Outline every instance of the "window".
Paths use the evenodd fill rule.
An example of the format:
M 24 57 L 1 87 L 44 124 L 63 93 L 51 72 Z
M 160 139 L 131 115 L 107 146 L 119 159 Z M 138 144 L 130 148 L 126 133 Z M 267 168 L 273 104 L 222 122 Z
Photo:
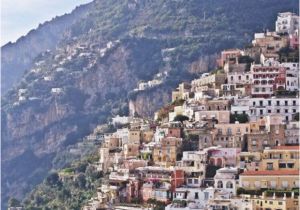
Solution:
M 198 179 L 194 179 L 194 184 L 198 184 L 199 182 L 199 180 Z
M 276 105 L 279 106 L 280 106 L 280 101 L 276 101 Z
M 217 188 L 223 188 L 223 184 L 222 181 L 218 181 L 217 184 Z
M 288 101 L 285 101 L 285 106 L 288 106 Z
M 199 197 L 198 192 L 195 192 L 195 199 L 199 199 Z
M 266 111 L 269 113 L 271 113 L 271 110 Z
M 257 105 L 256 104 L 254 100 L 253 102 L 253 106 Z
M 260 115 L 263 115 L 263 110 L 260 110 Z
M 296 113 L 296 109 L 293 109 L 293 113 Z
M 270 107 L 271 105 L 271 101 L 269 99 L 268 104 Z
M 293 101 L 293 106 L 295 106 L 296 105 L 296 101 Z
M 273 163 L 267 163 L 267 170 L 273 170 Z
M 276 113 L 280 113 L 280 109 L 275 110 L 278 112 Z
M 192 181 L 192 179 L 188 179 L 188 183 L 190 184 L 194 183 Z
M 260 106 L 263 106 L 263 101 L 259 101 Z
M 209 193 L 208 192 L 204 192 L 204 199 L 207 200 L 209 199 Z
M 260 186 L 260 181 L 255 181 L 255 187 L 259 188 Z
M 283 188 L 287 188 L 288 186 L 288 181 L 282 181 L 282 186 Z
M 226 184 L 226 188 L 231 189 L 233 188 L 233 185 L 231 181 L 228 181 Z
M 271 181 L 270 186 L 271 184 L 271 188 L 274 188 L 272 189 L 276 188 L 276 181 Z

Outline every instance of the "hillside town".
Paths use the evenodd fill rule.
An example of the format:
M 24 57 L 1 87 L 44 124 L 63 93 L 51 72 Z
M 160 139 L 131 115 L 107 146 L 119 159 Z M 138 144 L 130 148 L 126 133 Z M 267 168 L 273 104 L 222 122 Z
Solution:
M 136 117 L 115 117 L 112 124 L 118 125 L 117 131 L 103 136 L 103 142 L 99 151 L 100 157 L 97 167 L 106 174 L 107 178 L 99 189 L 96 196 L 82 209 L 88 210 L 105 209 L 158 209 L 179 210 L 197 209 L 222 210 L 236 209 L 245 210 L 255 209 L 272 210 L 294 210 L 299 209 L 299 76 L 298 38 L 299 17 L 290 12 L 278 13 L 275 32 L 267 31 L 255 34 L 251 45 L 244 49 L 230 49 L 222 51 L 218 63 L 220 68 L 210 73 L 206 73 L 189 83 L 182 83 L 172 93 L 172 102 L 156 112 L 153 119 L 143 119 Z
M 101 127 L 96 127 L 93 133 L 87 136 L 78 148 L 72 148 L 70 152 L 78 155 L 82 153 L 81 147 L 98 147 L 99 160 L 92 165 L 104 175 L 96 194 L 82 209 L 87 210 L 112 209 L 124 209 L 212 210 L 299 210 L 299 62 L 299 16 L 290 12 L 278 13 L 274 31 L 255 33 L 251 44 L 243 49 L 229 49 L 222 51 L 217 61 L 218 69 L 205 73 L 190 82 L 182 82 L 172 93 L 172 101 L 159 109 L 151 119 L 141 118 L 134 113 L 130 116 L 114 116 L 110 123 L 117 131 L 103 134 Z M 162 84 L 168 72 L 159 73 L 153 80 L 139 83 L 135 91 L 141 91 Z M 18 105 L 28 98 L 26 89 L 18 89 Z M 101 52 L 102 57 L 119 42 L 110 42 Z M 51 88 L 51 94 L 60 94 L 64 91 L 60 88 Z M 59 178 L 63 181 L 71 177 L 66 173 L 59 173 Z M 53 77 L 44 77 L 44 81 L 51 81 Z M 86 51 L 81 56 L 91 56 Z M 65 71 L 63 68 L 55 71 Z

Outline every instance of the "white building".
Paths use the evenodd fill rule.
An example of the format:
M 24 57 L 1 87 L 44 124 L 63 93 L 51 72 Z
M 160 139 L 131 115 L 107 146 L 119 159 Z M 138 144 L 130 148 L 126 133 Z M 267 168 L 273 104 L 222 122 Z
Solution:
M 285 12 L 283 13 L 278 13 L 277 19 L 276 22 L 276 32 L 279 33 L 283 33 L 294 34 L 299 28 L 299 16 L 298 16 L 294 13 L 289 12 Z
M 256 119 L 267 115 L 276 114 L 280 114 L 285 117 L 284 118 L 285 120 L 290 121 L 292 120 L 292 116 L 298 112 L 299 112 L 299 99 L 297 98 L 279 98 L 273 97 L 268 99 L 262 98 L 247 98 L 235 99 L 233 104 L 231 107 L 231 112 L 234 113 L 238 113 L 240 114 L 244 112 L 250 115 L 250 120 L 256 120 Z
M 227 73 L 227 80 L 228 84 L 251 84 L 253 77 L 252 79 L 252 74 L 249 72 L 229 72 L 231 73 Z
M 297 121 L 291 121 L 293 122 L 288 122 L 290 123 L 286 125 L 285 134 L 285 143 L 289 145 L 299 145 L 299 122 Z
M 207 153 L 204 151 L 183 151 L 183 156 L 181 160 L 176 162 L 176 168 L 180 169 L 185 171 L 187 183 L 187 186 L 194 187 L 200 187 L 203 179 L 205 178 L 207 156 Z
M 176 188 L 175 192 L 173 194 L 174 201 L 189 201 L 186 207 L 181 207 L 176 204 L 176 202 L 174 202 L 168 205 L 165 209 L 168 210 L 188 210 L 192 209 L 196 210 L 205 209 L 206 205 L 207 205 L 208 201 L 214 198 L 214 193 L 215 189 L 211 187 L 207 188 L 197 188 L 183 187 L 179 187 L 181 188 Z
M 216 174 L 214 178 L 214 186 L 218 193 L 222 195 L 221 197 L 224 198 L 231 198 L 231 197 L 236 195 L 237 186 L 238 180 L 237 176 L 238 174 L 238 170 L 237 168 L 233 168 L 229 167 L 231 168 L 224 168 L 218 169 Z
M 286 71 L 286 90 L 292 91 L 296 91 L 299 90 L 299 63 L 282 63 L 278 65 L 284 67 L 285 67 Z
M 132 118 L 133 117 L 125 116 L 120 116 L 118 115 L 112 118 L 112 124 L 114 125 L 118 124 L 125 125 L 123 124 L 128 124 Z

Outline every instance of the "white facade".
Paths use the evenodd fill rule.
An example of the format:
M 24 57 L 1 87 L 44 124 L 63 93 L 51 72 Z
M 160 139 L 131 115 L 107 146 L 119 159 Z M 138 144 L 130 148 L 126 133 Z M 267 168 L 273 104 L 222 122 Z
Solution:
M 297 98 L 277 98 L 273 97 L 268 99 L 262 98 L 251 98 L 235 99 L 231 111 L 233 113 L 240 110 L 247 111 L 246 113 L 250 113 L 250 119 L 252 120 L 256 120 L 257 118 L 272 114 L 279 114 L 283 115 L 285 120 L 287 120 L 291 121 L 292 119 L 292 115 L 298 112 L 299 112 L 299 99 Z
M 217 191 L 221 194 L 222 194 L 222 198 L 231 198 L 231 197 L 236 195 L 237 183 L 237 179 L 238 169 L 236 168 L 220 168 L 222 169 L 218 169 L 216 174 L 214 178 L 214 186 Z
M 203 179 L 205 178 L 206 166 L 207 157 L 207 153 L 203 151 L 184 151 L 183 154 L 182 160 L 176 162 L 176 168 L 183 170 L 184 170 L 187 175 L 187 185 L 191 187 L 200 187 Z M 192 176 L 190 175 L 193 174 Z
M 180 188 L 176 188 L 175 193 L 174 191 L 173 196 L 174 200 L 180 200 L 189 201 L 189 204 L 185 207 L 178 207 L 173 203 L 168 205 L 165 209 L 168 210 L 178 210 L 201 209 L 205 209 L 206 206 L 209 200 L 214 199 L 214 193 L 215 189 L 211 187 L 205 189 L 203 188 L 196 188 L 182 187 Z
M 278 65 L 286 68 L 286 90 L 292 91 L 296 91 L 299 90 L 299 63 L 282 63 Z
M 112 118 L 112 123 L 113 125 L 120 124 L 125 124 L 129 123 L 132 118 L 127 116 L 121 116 L 117 115 L 117 116 Z
M 283 13 L 279 13 L 277 17 L 276 24 L 276 32 L 279 33 L 283 33 L 294 34 L 298 29 L 299 31 L 299 16 L 298 16 L 294 13 L 289 12 L 285 12 Z
M 233 73 L 228 73 L 227 76 L 227 80 L 228 84 L 251 84 L 253 78 L 251 73 L 250 72 L 244 73 L 246 72 L 231 72 Z

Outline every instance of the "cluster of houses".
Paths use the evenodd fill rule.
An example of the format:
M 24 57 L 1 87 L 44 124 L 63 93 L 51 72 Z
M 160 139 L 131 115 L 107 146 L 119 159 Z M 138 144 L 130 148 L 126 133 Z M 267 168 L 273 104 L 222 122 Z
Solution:
M 189 83 L 181 83 L 172 94 L 172 103 L 159 110 L 155 115 L 154 120 L 131 117 L 117 117 L 112 121 L 122 126 L 115 133 L 105 134 L 99 153 L 98 169 L 104 172 L 106 180 L 98 190 L 97 194 L 84 208 L 85 210 L 108 209 L 152 209 L 159 204 L 170 210 L 207 209 L 212 210 L 229 209 L 294 210 L 299 209 L 299 95 L 299 72 L 298 41 L 299 17 L 291 12 L 278 14 L 275 32 L 256 33 L 251 47 L 243 50 L 233 49 L 223 51 L 219 60 L 219 69 L 211 73 L 206 73 Z

